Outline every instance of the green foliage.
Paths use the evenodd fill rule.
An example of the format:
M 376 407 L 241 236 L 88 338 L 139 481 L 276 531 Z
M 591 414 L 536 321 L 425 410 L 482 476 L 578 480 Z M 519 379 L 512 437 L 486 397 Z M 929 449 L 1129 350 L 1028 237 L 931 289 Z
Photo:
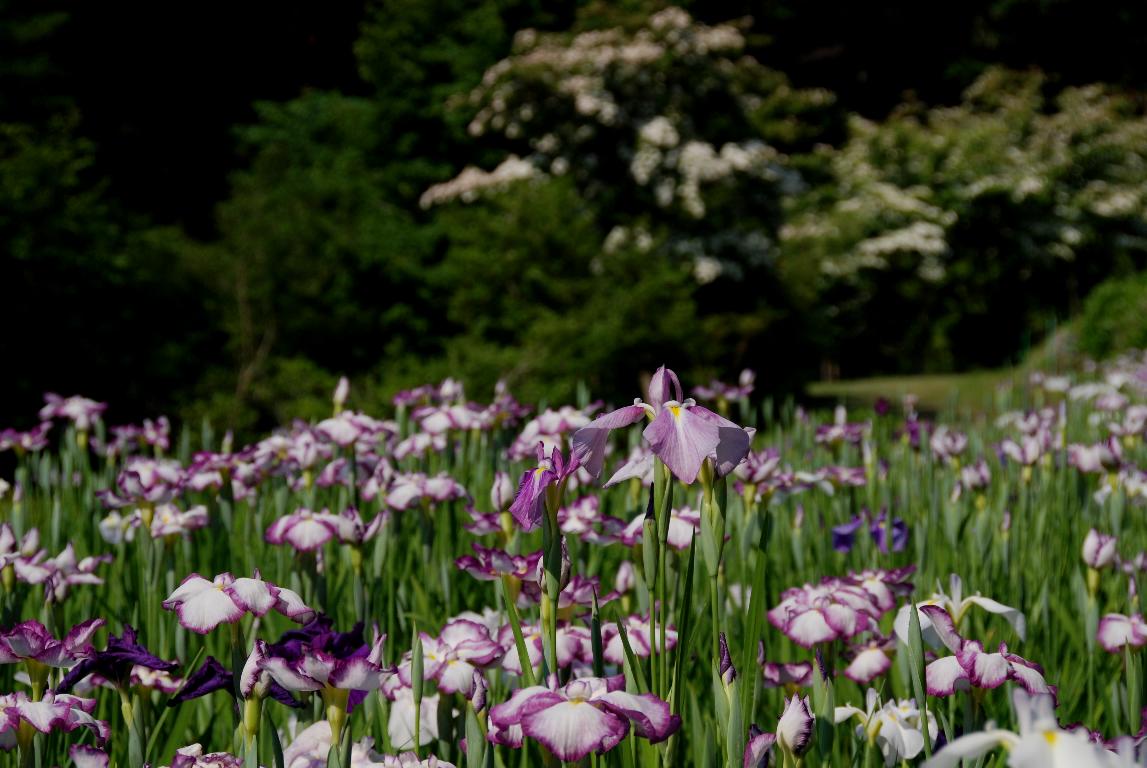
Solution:
M 380 116 L 377 103 L 319 91 L 285 104 L 261 104 L 261 122 L 242 131 L 241 138 L 251 155 L 249 169 L 235 176 L 232 197 L 219 207 L 220 241 L 189 249 L 186 256 L 209 289 L 239 375 L 234 397 L 268 419 L 304 385 L 275 372 L 294 369 L 299 360 L 310 360 L 317 371 L 360 370 L 374 365 L 378 360 L 419 350 L 428 319 L 414 310 L 424 299 L 417 278 L 428 242 L 426 231 L 416 229 L 409 215 L 387 200 L 381 168 L 373 161 L 380 139 L 375 127 Z
M 568 179 L 544 179 L 521 184 L 474 207 L 458 206 L 443 209 L 437 218 L 448 250 L 431 278 L 453 330 L 446 348 L 451 370 L 477 384 L 477 392 L 487 391 L 498 378 L 506 377 L 523 395 L 553 398 L 553 403 L 572 398 L 579 381 L 614 392 L 630 386 L 635 367 L 651 368 L 665 360 L 696 356 L 699 343 L 689 270 L 657 252 L 627 246 L 605 254 L 600 249 L 602 234 L 596 213 Z
M 1113 279 L 1104 282 L 1093 291 L 1085 303 L 1078 325 L 1078 334 L 1080 349 L 1097 359 L 1103 359 L 1117 354 L 1147 346 L 1147 273 L 1130 277 Z

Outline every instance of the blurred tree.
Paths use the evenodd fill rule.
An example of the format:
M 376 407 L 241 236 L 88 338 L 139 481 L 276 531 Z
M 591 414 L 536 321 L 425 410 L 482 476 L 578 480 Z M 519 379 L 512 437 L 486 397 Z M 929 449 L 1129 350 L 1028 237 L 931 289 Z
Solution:
M 691 332 L 707 337 L 708 343 L 693 346 L 688 362 L 696 367 L 716 366 L 726 373 L 761 359 L 766 346 L 792 353 L 788 370 L 769 372 L 769 386 L 801 374 L 799 324 L 790 322 L 786 293 L 774 278 L 775 238 L 785 197 L 796 193 L 807 182 L 790 153 L 804 153 L 817 138 L 828 138 L 843 125 L 830 93 L 792 89 L 784 77 L 743 54 L 746 39 L 738 25 L 701 25 L 677 7 L 648 16 L 631 17 L 623 13 L 618 26 L 599 27 L 573 34 L 542 34 L 528 29 L 518 34 L 513 55 L 492 66 L 466 100 L 455 99 L 459 111 L 472 116 L 467 131 L 513 153 L 488 173 L 471 167 L 455 178 L 429 188 L 422 198 L 423 207 L 474 202 L 488 190 L 548 177 L 567 178 L 594 213 L 602 234 L 588 247 L 602 250 L 601 259 L 624 247 L 644 250 L 651 265 L 666 261 L 693 277 L 689 298 L 697 303 L 697 320 Z
M 819 316 L 825 353 L 840 362 L 845 374 L 997 365 L 1014 358 L 1026 339 L 1043 335 L 1057 318 L 1076 311 L 1089 289 L 1113 271 L 1129 271 L 1147 264 L 1147 120 L 1141 104 L 1100 86 L 1069 88 L 1048 100 L 1041 76 L 989 69 L 967 92 L 963 104 L 949 108 L 906 107 L 883 123 L 853 120 L 851 140 L 838 151 L 825 151 L 833 167 L 833 180 L 796 199 L 782 236 L 786 282 L 798 287 L 806 313 Z

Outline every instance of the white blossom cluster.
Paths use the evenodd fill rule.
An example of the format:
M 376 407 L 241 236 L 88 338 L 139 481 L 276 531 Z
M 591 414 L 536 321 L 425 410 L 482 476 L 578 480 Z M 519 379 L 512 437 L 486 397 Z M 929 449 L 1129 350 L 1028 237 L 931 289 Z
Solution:
M 1021 251 L 1007 256 L 1031 261 L 1072 260 L 1096 243 L 1099 228 L 1129 223 L 1129 233 L 1147 224 L 1147 119 L 1117 96 L 1095 86 L 1065 89 L 1049 110 L 1037 77 L 991 69 L 966 92 L 962 105 L 934 109 L 878 124 L 858 118 L 850 120 L 850 139 L 841 149 L 825 151 L 839 185 L 836 201 L 827 207 L 821 199 L 806 208 L 794 202 L 779 237 L 794 258 L 817 260 L 820 274 L 835 280 L 852 280 L 863 272 L 913 264 L 918 278 L 929 284 L 947 280 L 954 247 L 952 232 L 962 219 L 1002 205 L 1012 206 L 1013 228 L 1031 234 L 1015 243 Z M 1128 247 L 1147 248 L 1129 234 L 1118 241 Z
M 484 191 L 492 189 L 501 189 L 513 183 L 541 175 L 537 168 L 529 161 L 521 159 L 515 155 L 510 155 L 491 172 L 487 172 L 473 166 L 469 166 L 453 179 L 430 187 L 420 197 L 421 208 L 427 209 L 435 205 L 456 200 L 472 202 Z

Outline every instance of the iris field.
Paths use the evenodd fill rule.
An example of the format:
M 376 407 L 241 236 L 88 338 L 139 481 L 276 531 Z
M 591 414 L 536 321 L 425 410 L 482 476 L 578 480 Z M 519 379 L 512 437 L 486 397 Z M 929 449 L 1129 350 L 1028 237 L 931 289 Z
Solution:
M 999 391 L 998 412 L 964 424 L 917 412 L 911 400 L 861 409 L 812 412 L 756 398 L 750 371 L 734 385 L 683 386 L 671 370 L 658 369 L 633 404 L 616 409 L 595 403 L 521 405 L 504 387 L 479 404 L 454 380 L 401 393 L 388 414 L 360 414 L 344 380 L 334 394 L 330 419 L 294 422 L 246 446 L 210 428 L 156 421 L 111 427 L 101 402 L 49 394 L 34 427 L 0 431 L 0 748 L 6 765 L 207 767 L 522 766 L 1041 766 L 1138 765 L 1144 735 L 1142 647 L 1147 641 L 1136 585 L 1147 566 L 1147 531 L 1139 523 L 1147 493 L 1147 357 L 1130 356 L 1068 376 L 1035 376 L 1024 388 Z

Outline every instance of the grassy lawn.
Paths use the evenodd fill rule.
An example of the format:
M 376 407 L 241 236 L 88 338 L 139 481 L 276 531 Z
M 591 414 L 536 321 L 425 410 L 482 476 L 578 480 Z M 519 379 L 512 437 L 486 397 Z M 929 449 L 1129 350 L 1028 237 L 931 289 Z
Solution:
M 931 374 L 881 377 L 815 383 L 808 386 L 808 395 L 818 399 L 842 401 L 848 404 L 862 406 L 870 405 L 882 396 L 896 405 L 905 395 L 914 394 L 919 398 L 918 408 L 925 412 L 970 414 L 975 413 L 992 413 L 999 409 L 1011 407 L 1011 402 L 1002 399 L 1001 389 L 1023 377 L 1023 372 L 1016 367 L 954 374 Z
M 913 394 L 919 398 L 918 409 L 924 412 L 967 417 L 978 414 L 993 414 L 1006 410 L 1031 405 L 1017 400 L 1023 388 L 1008 393 L 1009 385 L 1022 384 L 1031 371 L 1064 372 L 1078 369 L 1083 359 L 1077 348 L 1075 328 L 1072 324 L 1064 324 L 1026 354 L 1018 366 L 961 373 L 882 376 L 861 379 L 820 382 L 808 385 L 807 395 L 822 401 L 842 401 L 849 405 L 869 406 L 882 396 L 897 405 L 904 395 Z

